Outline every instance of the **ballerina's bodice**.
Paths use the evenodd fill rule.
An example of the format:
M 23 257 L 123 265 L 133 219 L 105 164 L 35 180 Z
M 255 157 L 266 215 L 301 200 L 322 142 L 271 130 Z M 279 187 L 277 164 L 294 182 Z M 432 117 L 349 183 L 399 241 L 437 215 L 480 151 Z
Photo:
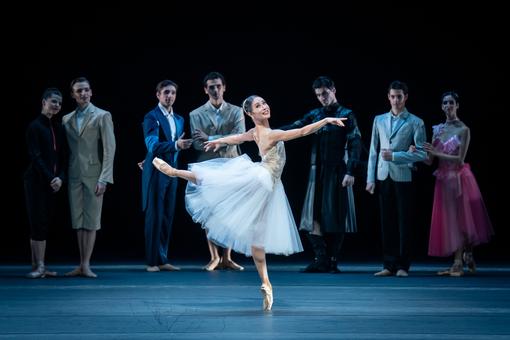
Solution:
M 432 143 L 435 149 L 436 150 L 445 154 L 452 155 L 458 155 L 460 151 L 460 146 L 462 142 L 459 134 L 457 131 L 449 129 L 448 124 L 441 124 L 434 127 L 434 139 Z M 446 169 L 457 169 L 463 166 L 457 162 L 451 161 L 449 160 L 439 159 L 438 167 Z
M 270 173 L 274 182 L 280 178 L 286 161 L 286 157 L 284 145 L 284 141 L 279 141 L 276 145 L 269 150 L 266 154 L 262 156 L 262 160 L 261 162 L 262 166 L 266 168 Z

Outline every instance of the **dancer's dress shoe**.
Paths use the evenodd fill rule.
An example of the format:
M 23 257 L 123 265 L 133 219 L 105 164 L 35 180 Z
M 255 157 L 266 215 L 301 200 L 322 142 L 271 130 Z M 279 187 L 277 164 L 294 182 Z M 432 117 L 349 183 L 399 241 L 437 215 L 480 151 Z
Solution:
M 147 266 L 146 269 L 147 272 L 159 272 L 160 270 L 158 266 Z
M 273 302 L 273 298 L 272 287 L 264 284 L 262 284 L 260 288 L 262 296 L 263 296 L 263 310 L 266 311 L 270 311 L 272 308 Z
M 180 267 L 174 266 L 168 263 L 167 263 L 163 265 L 159 265 L 159 269 L 162 271 L 180 271 Z
M 330 267 L 330 265 L 326 259 L 318 259 L 316 258 L 313 262 L 303 269 L 302 272 L 307 273 L 328 273 L 330 270 L 329 265 Z
M 403 269 L 399 269 L 396 274 L 397 277 L 408 277 L 409 275 L 407 271 Z
M 385 269 L 382 270 L 378 272 L 374 273 L 374 276 L 383 277 L 391 276 L 394 274 L 391 271 L 385 268 Z
M 46 275 L 46 271 L 44 266 L 40 266 L 35 269 L 27 274 L 26 273 L 26 277 L 31 279 L 44 278 Z
M 329 272 L 335 274 L 341 273 L 341 272 L 338 267 L 338 264 L 336 260 L 332 260 L 331 259 L 330 264 Z

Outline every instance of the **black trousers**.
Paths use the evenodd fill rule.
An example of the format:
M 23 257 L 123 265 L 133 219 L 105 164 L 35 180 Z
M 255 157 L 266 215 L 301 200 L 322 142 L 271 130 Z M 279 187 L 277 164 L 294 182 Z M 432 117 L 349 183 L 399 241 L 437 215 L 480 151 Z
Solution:
M 384 257 L 384 268 L 394 272 L 400 269 L 409 270 L 410 264 L 412 236 L 412 219 L 414 215 L 414 186 L 412 182 L 395 182 L 389 177 L 383 181 L 378 181 L 379 185 L 379 193 L 381 224 L 382 241 Z
M 53 193 L 49 183 L 43 183 L 39 178 L 25 178 L 24 182 L 24 186 L 26 205 L 30 228 L 30 239 L 38 241 L 43 241 L 47 239 L 48 230 L 55 217 L 56 202 L 57 198 L 55 193 Z

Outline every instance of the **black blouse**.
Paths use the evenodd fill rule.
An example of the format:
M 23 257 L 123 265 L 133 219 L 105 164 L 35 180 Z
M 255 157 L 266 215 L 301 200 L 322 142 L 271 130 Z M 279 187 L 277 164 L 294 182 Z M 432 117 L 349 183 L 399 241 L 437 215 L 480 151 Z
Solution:
M 66 180 L 67 164 L 68 163 L 67 156 L 68 155 L 67 142 L 62 124 L 54 118 L 50 119 L 41 113 L 39 116 L 30 123 L 26 131 L 26 139 L 30 161 L 29 167 L 25 173 L 25 178 L 40 179 L 49 183 L 53 178 L 58 177 L 64 181 Z

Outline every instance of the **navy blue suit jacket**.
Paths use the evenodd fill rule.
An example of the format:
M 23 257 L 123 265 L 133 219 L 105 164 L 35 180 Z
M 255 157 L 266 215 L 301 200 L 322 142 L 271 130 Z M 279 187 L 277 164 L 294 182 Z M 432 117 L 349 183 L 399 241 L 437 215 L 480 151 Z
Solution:
M 151 183 L 156 183 L 160 188 L 151 188 L 164 192 L 164 189 L 172 179 L 155 169 L 152 162 L 155 157 L 163 159 L 173 167 L 177 167 L 177 160 L 179 151 L 176 147 L 175 141 L 182 135 L 184 128 L 184 120 L 182 116 L 174 113 L 174 117 L 176 128 L 175 140 L 172 139 L 170 126 L 167 119 L 157 105 L 156 108 L 145 115 L 143 122 L 144 141 L 148 151 L 145 158 L 142 175 L 142 208 L 144 212 L 147 209 L 148 195 Z M 153 176 L 158 176 L 159 180 L 155 181 L 151 180 Z

